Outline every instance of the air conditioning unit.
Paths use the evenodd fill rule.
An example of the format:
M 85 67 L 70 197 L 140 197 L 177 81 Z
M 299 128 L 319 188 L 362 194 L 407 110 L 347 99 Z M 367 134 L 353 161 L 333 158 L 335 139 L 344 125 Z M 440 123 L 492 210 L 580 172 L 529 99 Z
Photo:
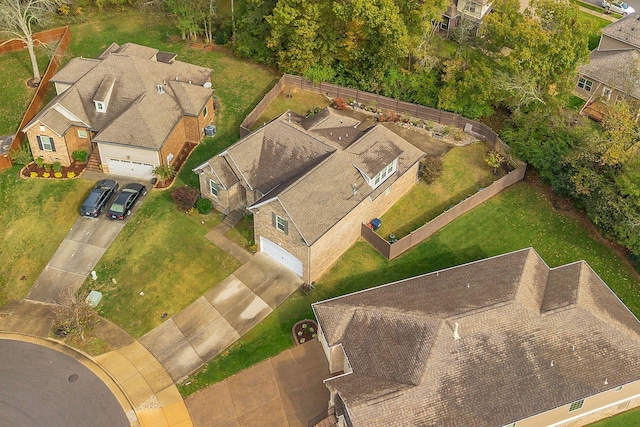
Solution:
M 204 132 L 206 136 L 214 136 L 216 132 L 216 127 L 213 125 L 208 125 L 204 127 Z

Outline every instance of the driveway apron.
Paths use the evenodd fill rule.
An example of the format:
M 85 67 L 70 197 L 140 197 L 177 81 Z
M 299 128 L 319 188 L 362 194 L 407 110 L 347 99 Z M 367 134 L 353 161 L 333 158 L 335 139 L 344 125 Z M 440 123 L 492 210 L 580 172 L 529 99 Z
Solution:
M 102 256 L 124 226 L 125 222 L 112 221 L 104 217 L 94 218 L 78 217 L 63 241 L 45 268 L 36 281 L 27 298 L 32 300 L 52 303 L 57 301 L 60 295 L 67 291 L 76 292 Z
M 265 254 L 257 253 L 244 265 L 193 303 L 145 335 L 139 340 L 162 364 L 174 381 L 179 381 L 217 355 L 251 329 L 268 315 L 303 283 L 301 278 L 285 267 Z

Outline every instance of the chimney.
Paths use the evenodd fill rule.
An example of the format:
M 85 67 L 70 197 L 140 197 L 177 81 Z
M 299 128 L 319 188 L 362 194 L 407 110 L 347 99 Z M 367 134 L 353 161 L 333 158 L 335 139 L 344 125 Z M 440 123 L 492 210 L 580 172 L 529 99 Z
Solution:
M 456 341 L 460 339 L 460 336 L 458 331 L 459 329 L 459 323 L 457 322 L 455 322 L 454 336 L 454 340 L 456 340 Z

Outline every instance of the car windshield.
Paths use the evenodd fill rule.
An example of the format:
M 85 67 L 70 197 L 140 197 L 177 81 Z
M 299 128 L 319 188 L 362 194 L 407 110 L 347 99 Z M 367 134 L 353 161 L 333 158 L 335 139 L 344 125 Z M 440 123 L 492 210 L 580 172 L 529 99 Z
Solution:
M 627 3 L 621 3 L 620 5 L 622 9 L 627 9 L 629 7 Z
M 114 203 L 111 207 L 110 210 L 111 212 L 118 213 L 123 213 L 124 211 L 124 205 L 122 204 L 118 204 Z

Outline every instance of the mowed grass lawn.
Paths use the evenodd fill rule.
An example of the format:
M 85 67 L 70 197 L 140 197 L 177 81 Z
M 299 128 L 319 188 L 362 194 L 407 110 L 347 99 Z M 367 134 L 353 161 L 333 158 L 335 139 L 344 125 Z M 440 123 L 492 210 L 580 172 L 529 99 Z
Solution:
M 316 285 L 316 290 L 306 297 L 295 293 L 262 322 L 226 351 L 190 377 L 180 388 L 183 395 L 187 395 L 293 346 L 291 327 L 298 320 L 312 317 L 311 303 L 412 276 L 528 247 L 534 247 L 551 267 L 585 259 L 636 315 L 640 315 L 640 279 L 633 269 L 605 245 L 592 238 L 589 230 L 578 219 L 555 211 L 547 199 L 531 184 L 525 181 L 515 185 L 450 224 L 425 242 L 393 261 L 388 261 L 365 242 L 358 242 L 342 256 L 338 262 Z
M 35 179 L 23 180 L 18 177 L 19 165 L 0 172 L 0 249 L 0 307 L 11 299 L 21 299 L 27 295 L 31 287 L 52 256 L 78 216 L 80 206 L 94 182 L 80 179 L 72 180 L 51 180 Z
M 454 147 L 443 157 L 443 171 L 441 176 L 430 185 L 421 180 L 401 199 L 381 217 L 382 225 L 378 231 L 379 235 L 385 238 L 392 234 L 399 238 L 403 237 L 439 215 L 451 206 L 476 193 L 478 189 L 486 187 L 505 174 L 494 175 L 491 168 L 484 161 L 484 156 L 492 148 L 487 143 L 478 142 L 464 147 Z
M 290 110 L 301 115 L 306 116 L 310 110 L 317 108 L 322 109 L 328 106 L 330 102 L 325 96 L 296 88 L 290 88 L 286 87 L 278 97 L 271 102 L 267 108 L 251 127 L 252 131 L 267 123 L 285 112 L 285 111 Z

